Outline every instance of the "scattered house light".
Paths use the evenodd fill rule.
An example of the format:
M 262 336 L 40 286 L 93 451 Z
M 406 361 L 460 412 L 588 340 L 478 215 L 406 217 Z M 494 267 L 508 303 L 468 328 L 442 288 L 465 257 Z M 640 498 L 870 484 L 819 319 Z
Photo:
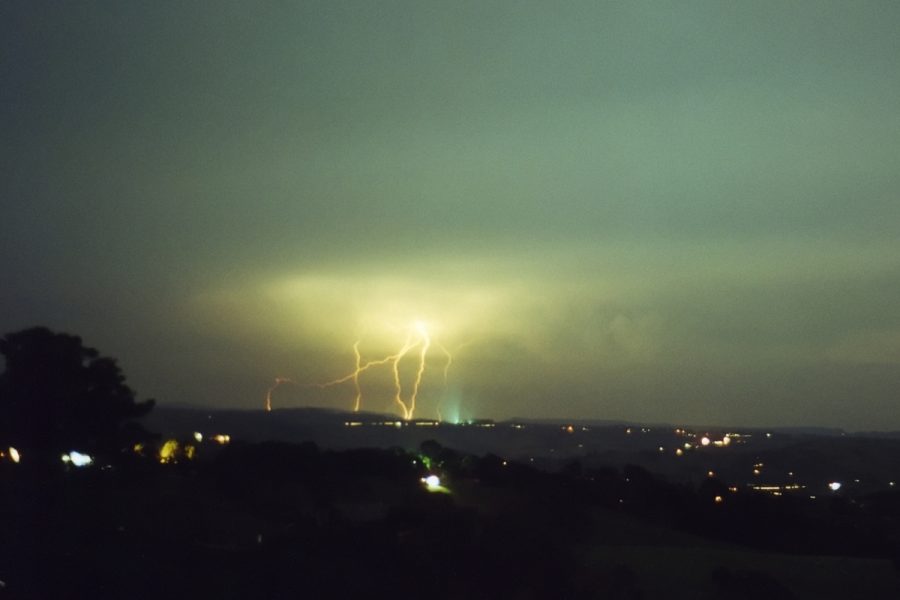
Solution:
M 201 443 L 203 440 L 203 436 L 201 432 L 194 432 L 193 435 L 194 439 L 197 443 Z
M 703 436 L 700 441 L 701 445 L 705 447 L 706 446 L 710 445 L 711 441 L 709 437 L 705 436 Z
M 176 461 L 175 460 L 179 451 L 179 444 L 177 440 L 173 439 L 170 439 L 165 441 L 159 452 L 159 459 L 160 463 L 165 464 Z
M 716 495 L 714 498 L 714 502 L 718 504 L 725 502 L 723 496 L 719 495 Z
M 685 453 L 684 452 L 681 448 L 677 448 L 675 452 L 676 456 L 681 456 Z
M 221 445 L 229 444 L 230 440 L 230 435 L 226 434 L 215 434 L 212 439 L 217 443 Z
M 10 446 L 8 449 L 8 453 L 11 459 L 15 463 L 19 463 L 21 459 L 21 455 L 18 450 L 14 447 Z
M 765 434 L 768 439 L 772 438 L 772 433 L 767 432 L 766 434 Z
M 753 475 L 755 476 L 759 476 L 761 473 L 760 469 L 756 468 L 754 468 L 753 471 Z
M 782 488 L 778 485 L 753 485 L 752 488 L 757 491 L 761 491 L 773 493 L 776 492 L 780 492 Z
M 62 456 L 63 463 L 70 463 L 77 467 L 82 467 L 87 466 L 93 463 L 93 457 L 74 450 Z
M 715 473 L 713 470 L 709 470 L 707 473 L 707 476 L 711 478 L 714 477 L 715 477 Z
M 658 450 L 660 451 L 658 452 L 662 452 L 661 453 L 665 451 L 665 448 L 663 446 L 659 446 Z
M 731 442 L 732 441 L 730 436 L 729 435 L 725 435 L 721 441 L 724 446 L 728 446 Z
M 840 482 L 831 482 L 827 485 L 831 491 L 835 492 L 841 489 L 842 485 Z

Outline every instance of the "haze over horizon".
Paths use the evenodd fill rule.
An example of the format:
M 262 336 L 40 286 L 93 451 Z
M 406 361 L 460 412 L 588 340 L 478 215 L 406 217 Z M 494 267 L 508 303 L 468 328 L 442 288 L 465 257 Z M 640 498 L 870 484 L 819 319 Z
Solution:
M 276 376 L 306 384 L 338 379 L 354 370 L 354 341 L 364 362 L 398 352 L 411 332 L 419 343 L 399 365 L 406 400 L 424 341 L 415 337 L 416 322 L 431 340 L 415 417 L 434 417 L 438 403 L 465 418 L 554 417 L 769 426 L 900 429 L 900 4 L 894 2 L 5 2 L 0 6 L 0 334 L 39 324 L 80 336 L 103 354 L 115 357 L 140 398 L 155 397 L 161 403 L 259 409 Z M 284 384 L 272 396 L 275 406 L 353 407 L 353 382 L 325 389 Z M 361 377 L 362 409 L 392 409 L 393 384 L 390 369 L 373 367 Z

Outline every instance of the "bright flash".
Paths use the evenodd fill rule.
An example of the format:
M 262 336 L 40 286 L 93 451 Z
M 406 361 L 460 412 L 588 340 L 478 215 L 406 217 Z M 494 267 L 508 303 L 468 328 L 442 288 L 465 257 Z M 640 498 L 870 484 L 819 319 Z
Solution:
M 423 337 L 428 337 L 428 328 L 427 323 L 421 320 L 415 320 L 413 326 L 417 333 Z

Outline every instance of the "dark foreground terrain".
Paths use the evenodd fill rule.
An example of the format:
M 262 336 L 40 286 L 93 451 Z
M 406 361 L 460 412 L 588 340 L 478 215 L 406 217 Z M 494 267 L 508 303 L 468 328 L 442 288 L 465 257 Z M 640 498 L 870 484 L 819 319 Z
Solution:
M 742 488 L 735 491 L 713 476 L 699 483 L 670 483 L 641 467 L 588 467 L 574 460 L 553 473 L 493 455 L 469 456 L 427 441 L 414 451 L 397 448 L 325 450 L 311 443 L 214 443 L 207 440 L 188 449 L 184 441 L 160 463 L 159 447 L 146 447 L 111 466 L 35 468 L 0 460 L 0 598 L 414 598 L 893 598 L 900 597 L 900 494 L 889 490 L 855 497 L 844 493 L 824 500 L 788 494 L 776 496 Z M 430 474 L 441 478 L 439 487 L 422 482 Z

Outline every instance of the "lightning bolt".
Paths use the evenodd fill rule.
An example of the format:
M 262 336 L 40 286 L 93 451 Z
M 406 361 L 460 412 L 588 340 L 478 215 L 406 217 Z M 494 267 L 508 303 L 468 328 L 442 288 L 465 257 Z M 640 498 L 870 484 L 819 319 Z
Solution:
M 399 370 L 399 361 L 412 349 L 419 343 L 412 343 L 412 335 L 410 334 L 397 354 L 393 355 L 392 366 L 392 371 L 395 388 L 394 402 L 400 406 L 404 420 L 408 420 L 412 418 L 412 411 L 402 399 L 402 387 Z
M 284 384 L 288 383 L 293 384 L 297 383 L 288 378 L 280 377 L 276 377 L 274 384 L 268 388 L 267 393 L 265 399 L 265 408 L 266 412 L 271 412 L 272 408 L 272 395 L 277 388 Z
M 443 384 L 444 390 L 446 393 L 449 371 L 453 361 L 453 356 L 443 345 L 438 343 L 437 345 L 447 358 L 447 360 L 443 368 Z M 440 408 L 441 403 L 444 397 L 440 397 L 436 405 L 435 409 L 438 421 L 443 421 L 442 414 Z
M 357 412 L 361 409 L 363 395 L 360 379 L 361 375 L 372 368 L 388 364 L 392 376 L 394 389 L 393 403 L 397 405 L 404 421 L 414 418 L 418 398 L 426 372 L 428 353 L 432 346 L 437 346 L 447 358 L 442 371 L 445 389 L 450 367 L 453 361 L 453 355 L 442 345 L 432 340 L 426 322 L 416 320 L 409 329 L 403 344 L 395 353 L 372 360 L 364 361 L 360 350 L 361 340 L 355 341 L 352 347 L 354 358 L 354 370 L 335 379 L 318 383 L 300 384 L 288 378 L 278 377 L 266 393 L 266 411 L 271 411 L 273 392 L 282 385 L 288 383 L 305 388 L 324 389 L 352 382 L 355 395 L 352 411 Z M 408 398 L 404 400 L 404 388 L 400 372 L 400 363 L 408 355 L 418 348 L 415 375 Z M 442 420 L 439 399 L 436 409 L 438 420 Z
M 417 331 L 421 336 L 421 341 L 422 345 L 419 356 L 419 362 L 410 398 L 410 407 L 407 419 L 411 419 L 416 407 L 416 401 L 418 393 L 426 367 L 426 358 L 428 350 L 431 345 L 431 339 L 429 335 L 425 324 L 418 321 L 415 325 Z
M 446 393 L 448 381 L 449 371 L 454 361 L 454 355 L 460 351 L 463 348 L 475 342 L 475 339 L 470 339 L 455 348 L 452 353 L 446 347 L 439 343 L 435 343 L 447 359 L 442 370 L 444 390 Z M 443 396 L 438 399 L 435 408 L 437 416 L 437 420 L 442 422 L 443 420 L 442 414 L 440 409 L 443 399 Z

